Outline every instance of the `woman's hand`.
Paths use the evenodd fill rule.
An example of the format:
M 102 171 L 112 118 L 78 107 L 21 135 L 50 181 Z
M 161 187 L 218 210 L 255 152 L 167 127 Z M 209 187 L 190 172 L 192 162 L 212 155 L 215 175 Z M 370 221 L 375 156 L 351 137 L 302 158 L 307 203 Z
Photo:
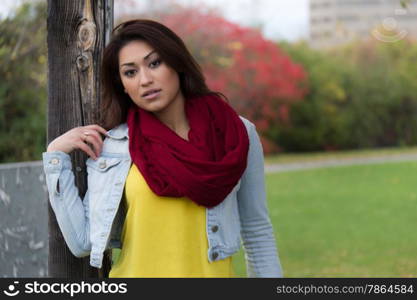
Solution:
M 100 155 L 102 148 L 103 142 L 102 138 L 100 134 L 107 135 L 107 131 L 103 128 L 97 125 L 88 125 L 74 128 L 59 136 L 55 139 L 48 145 L 47 152 L 56 151 L 60 151 L 64 152 L 68 154 L 75 149 L 79 149 L 83 151 L 88 155 L 95 160 Z M 91 144 L 94 147 L 90 147 L 87 143 Z

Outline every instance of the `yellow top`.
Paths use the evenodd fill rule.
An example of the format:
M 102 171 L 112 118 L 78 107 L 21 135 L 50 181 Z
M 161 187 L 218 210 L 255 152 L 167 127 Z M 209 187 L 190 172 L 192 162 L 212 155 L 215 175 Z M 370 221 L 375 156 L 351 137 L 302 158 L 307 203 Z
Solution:
M 155 194 L 149 187 L 135 164 L 132 164 L 127 178 L 124 192 L 126 201 L 127 213 L 122 233 L 123 244 L 119 258 L 113 265 L 109 274 L 109 278 L 122 277 L 234 277 L 231 257 L 210 263 L 207 256 L 208 244 L 206 232 L 206 208 L 196 204 L 187 197 L 162 197 Z

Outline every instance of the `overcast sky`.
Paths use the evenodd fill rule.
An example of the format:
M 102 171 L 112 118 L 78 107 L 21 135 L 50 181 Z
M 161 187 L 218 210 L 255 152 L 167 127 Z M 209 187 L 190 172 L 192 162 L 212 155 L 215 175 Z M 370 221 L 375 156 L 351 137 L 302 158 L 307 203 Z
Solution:
M 308 34 L 308 0 L 176 0 L 186 4 L 194 4 L 197 2 L 202 2 L 210 6 L 218 8 L 224 15 L 228 19 L 243 25 L 262 24 L 263 32 L 266 37 L 273 39 L 283 39 L 293 41 L 302 38 L 307 38 Z M 0 16 L 3 17 L 7 16 L 11 10 L 18 6 L 23 0 L 0 0 Z M 115 0 L 116 10 L 118 3 L 124 0 Z M 159 0 L 153 0 L 154 3 Z
M 259 24 L 263 24 L 263 31 L 266 36 L 273 39 L 280 39 L 295 40 L 301 38 L 306 38 L 308 35 L 308 20 L 309 22 L 308 0 L 204 0 L 203 2 L 210 4 L 222 10 L 226 18 L 244 25 Z M 187 3 L 191 3 L 196 0 L 179 0 Z

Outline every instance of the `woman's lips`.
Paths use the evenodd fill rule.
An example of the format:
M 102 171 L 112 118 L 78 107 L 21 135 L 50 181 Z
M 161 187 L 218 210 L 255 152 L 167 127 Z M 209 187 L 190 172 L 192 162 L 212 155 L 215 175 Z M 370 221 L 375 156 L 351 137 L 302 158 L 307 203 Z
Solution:
M 142 97 L 145 99 L 150 100 L 156 98 L 160 95 L 161 91 L 162 90 L 159 90 L 155 91 L 145 96 Z

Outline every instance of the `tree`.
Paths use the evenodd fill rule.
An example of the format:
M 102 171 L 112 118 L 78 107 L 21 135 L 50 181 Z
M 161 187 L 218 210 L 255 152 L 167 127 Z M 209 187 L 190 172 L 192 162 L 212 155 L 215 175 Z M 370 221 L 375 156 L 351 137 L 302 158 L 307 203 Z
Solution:
M 417 96 L 417 75 L 415 64 L 417 57 L 417 43 L 406 39 L 391 43 L 383 43 L 375 39 L 362 42 L 357 42 L 325 51 L 320 51 L 309 48 L 306 44 L 280 44 L 291 56 L 293 60 L 303 65 L 309 75 L 308 90 L 304 100 L 293 104 L 290 110 L 290 123 L 279 127 L 273 140 L 278 141 L 286 151 L 312 151 L 410 145 L 417 145 Z
M 48 143 L 59 135 L 74 127 L 97 123 L 99 117 L 97 113 L 99 105 L 100 85 L 99 71 L 102 53 L 104 47 L 109 38 L 113 23 L 113 0 L 86 0 L 82 1 L 48 0 L 47 36 L 48 54 Z M 89 266 L 89 257 L 79 259 L 73 256 L 66 245 L 57 223 L 55 216 L 49 204 L 49 227 L 50 231 L 49 246 L 49 276 L 78 278 L 85 277 L 107 277 L 110 267 L 110 252 L 105 253 L 104 257 L 103 268 L 98 270 Z M 81 151 L 74 151 L 71 155 L 76 184 L 83 199 L 86 189 L 86 174 L 85 165 L 86 155 Z
M 45 2 L 36 1 L 31 3 L 26 3 L 19 8 L 13 16 L 0 21 L 0 79 L 0 128 L 0 162 L 14 162 L 40 159 L 41 154 L 44 150 L 46 137 L 45 127 L 46 95 L 46 43 L 45 39 L 46 25 L 46 7 Z
M 403 8 L 407 8 L 408 6 L 411 2 L 411 0 L 400 0 L 400 3 Z

